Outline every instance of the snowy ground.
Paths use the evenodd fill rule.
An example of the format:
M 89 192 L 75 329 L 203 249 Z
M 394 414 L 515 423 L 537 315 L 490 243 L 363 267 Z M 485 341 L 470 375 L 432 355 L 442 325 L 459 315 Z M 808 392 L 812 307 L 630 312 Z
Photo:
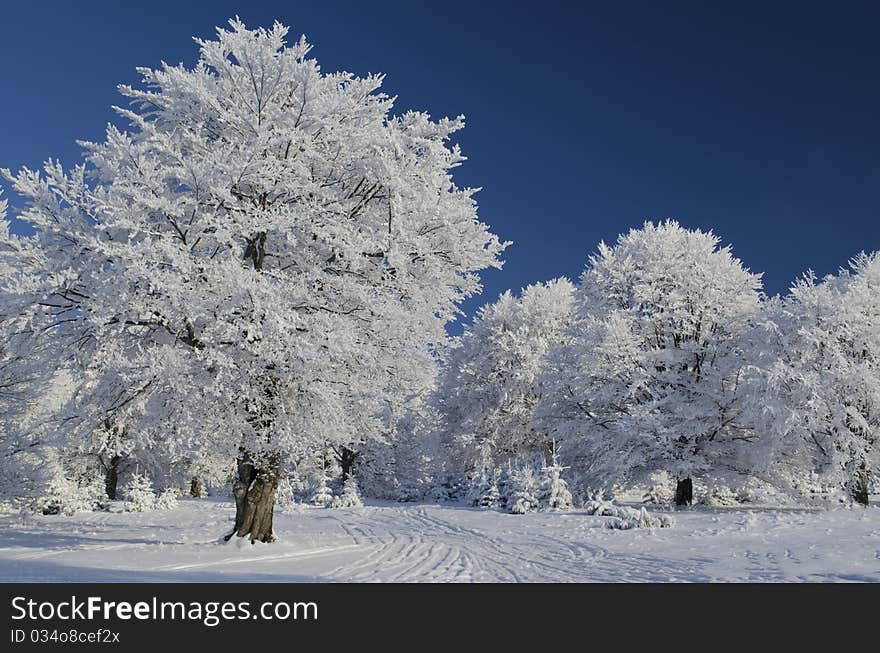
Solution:
M 523 582 L 613 581 L 880 581 L 880 507 L 824 510 L 695 508 L 674 513 L 675 525 L 672 529 L 615 531 L 602 528 L 607 519 L 578 512 L 519 516 L 452 505 L 416 504 L 376 504 L 361 508 L 328 510 L 299 505 L 275 514 L 279 543 L 251 545 L 238 539 L 226 544 L 217 541 L 231 526 L 233 507 L 228 501 L 186 499 L 175 510 L 128 514 L 115 511 L 68 516 L 0 515 L 0 581 L 32 582 L 47 581 L 392 581 Z

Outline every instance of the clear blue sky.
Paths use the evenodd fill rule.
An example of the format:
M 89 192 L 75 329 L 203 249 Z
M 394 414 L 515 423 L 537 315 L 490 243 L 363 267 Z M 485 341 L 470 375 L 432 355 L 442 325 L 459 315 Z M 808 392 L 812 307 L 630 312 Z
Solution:
M 278 19 L 309 38 L 323 69 L 387 73 L 386 90 L 400 96 L 398 107 L 425 109 L 435 116 L 465 114 L 469 125 L 457 138 L 470 159 L 457 173 L 458 183 L 481 187 L 480 215 L 504 239 L 513 240 L 504 270 L 486 273 L 484 295 L 466 306 L 468 313 L 503 290 L 562 275 L 577 277 L 596 244 L 646 220 L 673 217 L 688 226 L 714 229 L 753 270 L 764 272 L 767 291 L 781 292 L 808 267 L 820 274 L 833 272 L 857 251 L 880 249 L 880 6 L 876 3 L 729 3 L 587 2 L 434 2 L 405 1 L 219 2 L 215 1 L 81 2 L 8 3 L 0 15 L 0 167 L 35 166 L 51 155 L 70 165 L 80 160 L 75 138 L 99 139 L 118 98 L 115 84 L 136 81 L 135 66 L 196 61 L 197 49 L 190 36 L 211 37 L 214 27 L 237 13 L 252 27 Z

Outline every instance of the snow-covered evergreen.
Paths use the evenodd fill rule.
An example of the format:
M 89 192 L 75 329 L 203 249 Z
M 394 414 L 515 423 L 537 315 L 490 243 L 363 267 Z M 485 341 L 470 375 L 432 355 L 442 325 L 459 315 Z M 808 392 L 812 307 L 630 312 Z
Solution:
M 154 503 L 154 508 L 158 510 L 169 510 L 178 506 L 178 492 L 173 488 L 166 488 L 157 494 Z
M 573 499 L 567 483 L 562 477 L 563 472 L 568 468 L 560 464 L 555 441 L 551 450 L 551 459 L 542 466 L 541 493 L 541 503 L 548 509 L 552 511 L 558 511 L 571 509 L 573 505 Z
M 313 505 L 321 507 L 329 507 L 333 502 L 333 492 L 328 483 L 330 478 L 326 472 L 322 472 L 319 478 L 318 484 L 311 497 L 310 501 Z
M 506 505 L 509 512 L 515 514 L 524 514 L 539 509 L 540 503 L 538 496 L 540 492 L 540 485 L 531 465 L 527 463 L 521 463 L 514 466 L 509 485 Z
M 103 479 L 94 474 L 74 480 L 56 453 L 52 452 L 45 459 L 45 463 L 40 473 L 44 480 L 40 485 L 43 489 L 33 502 L 33 507 L 38 511 L 48 515 L 56 514 L 71 515 L 80 512 L 87 512 L 107 508 L 108 500 L 104 490 Z
M 288 507 L 295 502 L 294 491 L 289 477 L 285 475 L 279 479 L 278 487 L 276 489 L 275 504 L 279 507 Z
M 152 482 L 147 474 L 139 472 L 135 472 L 131 477 L 123 489 L 124 503 L 125 510 L 129 512 L 144 512 L 156 509 L 156 503 L 157 497 Z
M 338 496 L 334 497 L 331 503 L 331 507 L 336 508 L 340 508 L 359 507 L 363 505 L 360 495 L 357 482 L 354 476 L 350 476 L 343 484 L 342 492 Z

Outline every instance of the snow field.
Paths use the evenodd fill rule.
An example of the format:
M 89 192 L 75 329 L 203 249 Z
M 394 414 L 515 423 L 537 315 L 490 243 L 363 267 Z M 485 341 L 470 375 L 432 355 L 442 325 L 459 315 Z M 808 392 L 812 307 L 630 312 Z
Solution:
M 455 505 L 371 503 L 361 508 L 326 509 L 298 504 L 276 513 L 277 543 L 252 545 L 243 539 L 221 544 L 221 536 L 229 531 L 235 510 L 230 502 L 211 499 L 183 499 L 176 509 L 140 513 L 100 512 L 63 516 L 8 514 L 0 516 L 0 580 L 10 582 L 82 581 L 125 582 L 239 582 L 243 581 L 398 582 L 675 582 L 880 581 L 880 509 L 871 508 L 795 509 L 695 508 L 674 513 L 674 528 L 616 531 L 603 527 L 610 518 L 587 515 L 584 511 L 516 515 Z

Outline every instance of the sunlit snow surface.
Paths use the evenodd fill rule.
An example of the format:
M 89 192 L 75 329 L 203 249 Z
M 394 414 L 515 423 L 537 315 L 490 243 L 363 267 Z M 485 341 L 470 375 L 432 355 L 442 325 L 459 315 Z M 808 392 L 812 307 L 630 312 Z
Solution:
M 150 581 L 173 582 L 299 581 L 497 582 L 824 581 L 880 581 L 880 508 L 875 501 L 871 508 L 795 509 L 694 508 L 674 513 L 675 525 L 672 529 L 614 531 L 602 527 L 607 519 L 578 512 L 515 515 L 454 505 L 374 503 L 362 508 L 330 510 L 298 505 L 276 512 L 277 543 L 252 545 L 238 539 L 223 544 L 219 537 L 230 529 L 234 510 L 229 501 L 211 498 L 182 500 L 175 510 L 141 513 L 101 512 L 67 516 L 0 515 L 0 581 Z

